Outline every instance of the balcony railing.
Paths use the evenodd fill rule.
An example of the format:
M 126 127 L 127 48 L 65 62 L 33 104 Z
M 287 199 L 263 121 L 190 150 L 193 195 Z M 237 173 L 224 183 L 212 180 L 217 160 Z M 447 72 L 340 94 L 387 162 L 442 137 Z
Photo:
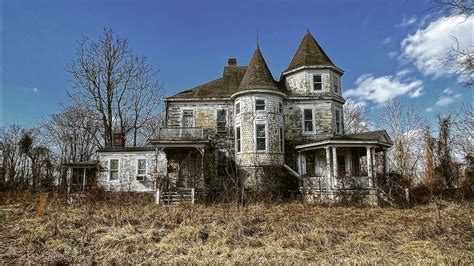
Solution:
M 369 177 L 367 176 L 360 176 L 356 177 L 352 177 L 338 178 L 336 181 L 336 186 L 332 188 L 342 189 L 371 189 Z M 303 185 L 308 188 L 319 189 L 329 189 L 333 187 L 331 187 L 331 183 L 327 177 L 323 176 L 324 177 L 304 176 L 303 181 Z
M 206 137 L 202 128 L 160 128 L 158 131 L 155 139 L 158 140 L 204 140 L 207 138 Z

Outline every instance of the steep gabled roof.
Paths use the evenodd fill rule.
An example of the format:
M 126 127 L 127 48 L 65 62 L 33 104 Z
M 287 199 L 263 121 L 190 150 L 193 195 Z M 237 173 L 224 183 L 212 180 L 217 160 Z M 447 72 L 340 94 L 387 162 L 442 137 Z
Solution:
M 284 72 L 285 72 L 304 66 L 324 65 L 325 66 L 335 66 L 331 60 L 314 38 L 310 32 L 308 31 L 305 35 L 291 62 L 288 67 Z
M 274 80 L 270 70 L 267 65 L 258 45 L 253 54 L 250 62 L 243 78 L 241 82 L 238 90 L 241 91 L 249 90 L 262 89 L 280 90 L 275 80 Z
M 227 98 L 236 92 L 246 71 L 247 67 L 245 66 L 225 66 L 222 77 L 181 92 L 167 98 L 167 99 L 202 98 Z

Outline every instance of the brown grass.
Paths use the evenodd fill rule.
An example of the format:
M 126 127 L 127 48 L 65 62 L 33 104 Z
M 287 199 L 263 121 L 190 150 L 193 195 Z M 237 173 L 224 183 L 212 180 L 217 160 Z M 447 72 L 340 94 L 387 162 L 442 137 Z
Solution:
M 166 208 L 142 201 L 134 202 L 112 202 L 65 204 L 63 199 L 50 196 L 43 216 L 37 216 L 38 195 L 26 194 L 18 197 L 2 194 L 0 200 L 0 263 L 96 262 L 143 263 L 276 263 L 332 263 L 336 262 L 359 263 L 472 263 L 474 259 L 472 209 L 472 202 L 431 204 L 407 209 L 383 208 L 359 208 L 335 207 L 331 208 L 294 203 L 265 205 L 255 204 L 238 209 L 235 205 L 189 206 L 178 206 Z

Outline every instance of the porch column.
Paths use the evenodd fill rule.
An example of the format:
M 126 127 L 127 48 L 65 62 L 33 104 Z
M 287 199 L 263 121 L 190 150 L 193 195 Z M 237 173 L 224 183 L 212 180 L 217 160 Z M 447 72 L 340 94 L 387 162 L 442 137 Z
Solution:
M 383 172 L 386 184 L 387 182 L 388 184 L 388 171 L 387 154 L 387 150 L 385 149 L 383 149 Z
M 328 182 L 333 182 L 331 181 L 332 179 L 331 162 L 331 154 L 330 147 L 326 147 L 325 149 L 326 153 L 326 173 Z
M 335 188 L 337 185 L 338 167 L 337 160 L 337 149 L 334 145 L 332 148 L 333 156 L 333 175 L 332 184 Z
M 83 175 L 83 184 L 82 191 L 85 191 L 86 181 L 86 168 L 84 168 Z
M 373 182 L 372 177 L 373 179 L 372 159 L 372 153 L 371 148 L 370 146 L 366 147 L 367 163 L 368 181 L 369 188 L 373 186 Z
M 298 151 L 297 160 L 297 168 L 298 172 L 300 175 L 301 176 L 303 175 L 302 166 L 301 151 Z

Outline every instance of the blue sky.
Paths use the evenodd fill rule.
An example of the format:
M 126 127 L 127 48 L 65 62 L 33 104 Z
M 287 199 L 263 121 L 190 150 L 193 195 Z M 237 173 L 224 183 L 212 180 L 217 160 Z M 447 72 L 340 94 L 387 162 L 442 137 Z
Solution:
M 159 79 L 165 85 L 165 96 L 219 77 L 229 57 L 236 57 L 240 65 L 247 64 L 256 44 L 256 33 L 258 28 L 261 49 L 276 79 L 288 65 L 305 32 L 308 28 L 335 64 L 344 70 L 343 87 L 347 97 L 363 102 L 369 107 L 374 118 L 380 114 L 381 99 L 400 95 L 416 106 L 422 114 L 432 118 L 435 113 L 455 110 L 463 103 L 470 103 L 473 99 L 472 89 L 467 89 L 458 84 L 446 67 L 433 61 L 451 44 L 450 35 L 459 36 L 463 45 L 472 44 L 472 19 L 457 24 L 454 18 L 442 18 L 431 15 L 434 11 L 430 0 L 404 1 L 365 0 L 301 1 L 145 1 L 72 0 L 68 1 L 46 0 L 2 0 L 1 11 L 1 116 L 0 126 L 15 123 L 30 127 L 46 122 L 50 114 L 60 111 L 61 106 L 69 104 L 65 93 L 72 88 L 71 76 L 63 69 L 74 57 L 76 41 L 83 35 L 96 40 L 105 28 L 111 28 L 119 35 L 129 39 L 129 44 L 135 53 L 146 56 L 153 67 L 160 70 Z

